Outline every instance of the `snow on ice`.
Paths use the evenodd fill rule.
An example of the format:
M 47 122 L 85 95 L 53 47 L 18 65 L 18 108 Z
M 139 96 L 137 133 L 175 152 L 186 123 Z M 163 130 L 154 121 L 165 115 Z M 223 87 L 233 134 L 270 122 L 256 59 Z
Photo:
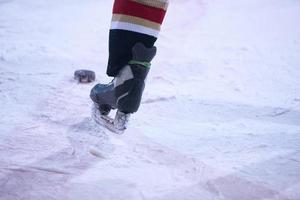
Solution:
M 77 84 L 72 78 L 74 70 L 81 68 L 95 69 L 99 83 L 110 81 L 105 75 L 107 57 L 108 33 L 113 1 L 103 0 L 26 1 L 0 0 L 0 200 L 38 200 L 42 199 L 73 200 L 140 200 L 144 199 L 151 200 L 300 200 L 300 52 L 300 2 L 295 0 L 231 0 L 227 1 L 215 0 L 172 0 L 164 25 L 157 44 L 158 54 L 153 63 L 141 108 L 131 119 L 130 127 L 123 136 L 115 135 L 93 123 L 90 117 L 91 102 L 89 98 L 89 92 L 93 84 Z

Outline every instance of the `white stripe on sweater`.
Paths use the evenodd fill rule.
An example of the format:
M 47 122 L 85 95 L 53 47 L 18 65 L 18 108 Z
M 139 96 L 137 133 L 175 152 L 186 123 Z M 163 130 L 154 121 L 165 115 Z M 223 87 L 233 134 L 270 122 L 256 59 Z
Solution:
M 143 26 L 130 23 L 116 21 L 112 21 L 114 22 L 111 22 L 111 29 L 118 29 L 131 31 L 140 33 L 149 35 L 157 38 L 159 33 L 159 31 Z

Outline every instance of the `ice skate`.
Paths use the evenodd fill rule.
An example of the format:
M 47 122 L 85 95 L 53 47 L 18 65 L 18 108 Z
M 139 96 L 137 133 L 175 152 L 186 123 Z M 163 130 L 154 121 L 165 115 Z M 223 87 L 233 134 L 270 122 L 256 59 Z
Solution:
M 97 84 L 91 91 L 90 96 L 94 104 L 92 111 L 92 116 L 95 121 L 99 124 L 103 126 L 116 133 L 122 133 L 126 130 L 130 115 L 131 114 L 137 111 L 140 105 L 145 84 L 145 80 L 149 71 L 150 67 L 150 62 L 154 57 L 156 53 L 156 47 L 146 48 L 143 44 L 139 43 L 133 47 L 132 52 L 133 57 L 131 61 L 127 65 L 123 67 L 113 81 L 108 84 Z M 109 114 L 112 109 L 117 109 L 115 117 L 111 118 Z

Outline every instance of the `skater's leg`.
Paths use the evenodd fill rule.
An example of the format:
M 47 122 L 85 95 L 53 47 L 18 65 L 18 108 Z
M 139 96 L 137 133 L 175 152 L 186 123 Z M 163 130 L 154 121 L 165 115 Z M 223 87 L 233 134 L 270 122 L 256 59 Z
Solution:
M 133 46 L 137 43 L 141 43 L 148 48 L 152 47 L 157 39 L 160 29 L 162 23 L 167 10 L 168 2 L 167 0 L 115 0 L 113 10 L 113 15 L 112 19 L 110 32 L 109 37 L 109 57 L 107 71 L 107 75 L 115 77 L 119 72 L 132 58 L 132 50 Z
M 130 113 L 134 113 L 138 110 L 145 85 L 145 80 L 150 68 L 150 63 L 156 53 L 155 43 L 168 6 L 168 0 L 115 0 L 114 4 L 113 13 L 109 38 L 109 57 L 107 69 L 107 75 L 114 77 L 114 81 L 109 84 L 97 84 L 92 90 L 90 95 L 95 105 L 94 117 L 100 115 L 100 119 L 104 120 L 104 125 L 108 127 L 112 127 L 122 131 L 126 129 L 126 123 Z M 106 123 L 112 121 L 106 116 L 110 109 L 118 109 L 115 119 L 110 123 Z
M 146 60 L 134 60 L 132 53 L 134 44 L 141 43 L 148 48 L 152 48 L 156 40 L 168 6 L 168 0 L 115 0 L 113 9 L 113 13 L 109 38 L 109 56 L 107 70 L 107 74 L 115 78 L 126 65 L 142 64 L 146 67 L 150 67 L 150 63 L 147 63 Z M 104 84 L 99 84 L 94 87 L 91 93 L 91 97 L 93 101 L 99 104 L 107 104 L 110 102 L 112 108 L 116 108 L 116 99 L 112 98 L 114 91 L 111 91 L 115 88 L 112 84 L 102 85 Z

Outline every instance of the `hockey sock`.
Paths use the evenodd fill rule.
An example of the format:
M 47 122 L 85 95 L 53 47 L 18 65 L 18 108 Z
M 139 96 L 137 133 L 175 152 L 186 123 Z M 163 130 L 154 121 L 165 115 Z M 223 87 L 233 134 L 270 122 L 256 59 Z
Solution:
M 140 42 L 144 44 L 147 48 L 151 48 L 156 41 L 163 21 L 167 10 L 168 4 L 168 0 L 115 0 L 113 10 L 113 15 L 112 19 L 110 32 L 109 37 L 109 58 L 107 70 L 107 74 L 110 76 L 116 76 L 122 67 L 126 65 L 130 62 L 136 62 L 132 60 L 132 48 L 135 44 Z M 142 62 L 143 66 L 149 67 L 149 63 L 143 63 Z

